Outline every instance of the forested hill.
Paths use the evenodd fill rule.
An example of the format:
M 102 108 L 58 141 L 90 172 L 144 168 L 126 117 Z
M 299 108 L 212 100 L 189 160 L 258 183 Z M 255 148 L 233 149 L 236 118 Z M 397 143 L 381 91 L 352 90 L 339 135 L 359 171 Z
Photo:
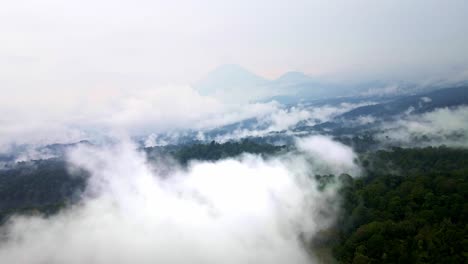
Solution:
M 343 202 L 341 216 L 337 224 L 336 235 L 334 242 L 334 255 L 342 263 L 468 263 L 468 150 L 441 147 L 437 148 L 428 147 L 420 149 L 406 149 L 396 148 L 391 151 L 379 151 L 371 155 L 365 160 L 368 176 L 356 179 L 347 178 L 341 191 Z
M 332 248 L 335 258 L 342 263 L 467 263 L 468 258 L 468 150 L 442 147 L 409 149 L 397 148 L 366 153 L 361 155 L 361 163 L 364 167 L 365 175 L 360 178 L 354 178 L 344 175 L 337 177 L 329 175 L 316 178 L 323 182 L 322 187 L 326 187 L 327 182 L 340 180 L 343 184 L 340 193 L 342 209 L 335 227 L 324 231 L 324 239 L 313 247 Z M 64 161 L 57 159 L 35 161 L 19 163 L 8 169 L 0 170 L 0 220 L 4 221 L 12 213 L 37 213 L 52 214 L 64 206 L 74 201 L 85 187 L 87 174 L 83 171 L 75 175 L 71 175 Z M 204 160 L 214 160 L 238 155 L 244 152 L 270 155 L 287 150 L 281 147 L 244 141 L 236 143 L 227 143 L 195 144 L 190 146 L 146 149 L 151 161 L 151 155 L 170 155 L 184 164 L 193 159 Z
M 73 176 L 67 168 L 67 164 L 63 159 L 55 158 L 50 159 L 36 160 L 25 162 L 19 162 L 5 169 L 0 169 L 0 223 L 5 220 L 5 217 L 14 213 L 33 213 L 41 212 L 47 214 L 53 213 L 62 207 L 77 200 L 84 189 L 86 185 L 87 172 L 83 171 L 74 171 Z M 187 164 L 188 160 L 208 160 L 212 161 L 224 158 L 237 156 L 243 153 L 250 153 L 262 155 L 271 155 L 286 148 L 286 147 L 255 143 L 247 140 L 239 142 L 230 142 L 222 144 L 213 142 L 209 144 L 197 144 L 182 146 L 174 146 L 147 148 L 143 149 L 148 155 L 149 162 L 157 162 L 155 158 L 159 156 L 167 156 L 172 157 L 183 165 Z
M 350 119 L 362 116 L 371 115 L 377 117 L 388 117 L 398 115 L 403 113 L 409 109 L 413 108 L 414 113 L 423 113 L 432 111 L 438 108 L 449 107 L 453 107 L 463 105 L 468 105 L 468 86 L 461 87 L 449 88 L 433 91 L 433 92 L 398 98 L 389 102 L 359 107 L 341 115 L 337 118 Z
M 86 171 L 76 171 L 73 175 L 67 168 L 67 163 L 63 160 L 54 158 L 52 159 L 31 161 L 27 162 L 19 162 L 14 166 L 7 169 L 0 170 L 0 224 L 7 215 L 20 212 L 24 213 L 41 212 L 47 214 L 54 213 L 65 205 L 78 199 L 78 195 L 85 187 L 87 175 Z
M 214 141 L 208 144 L 204 144 L 200 143 L 183 146 L 175 146 L 157 147 L 145 148 L 145 150 L 148 154 L 150 158 L 156 155 L 164 154 L 173 156 L 177 160 L 183 164 L 185 164 L 190 160 L 202 160 L 213 161 L 225 158 L 237 156 L 243 153 L 247 153 L 263 155 L 270 155 L 286 149 L 286 146 L 277 146 L 269 144 L 262 144 L 247 140 L 243 140 L 239 142 L 234 142 L 218 143 Z

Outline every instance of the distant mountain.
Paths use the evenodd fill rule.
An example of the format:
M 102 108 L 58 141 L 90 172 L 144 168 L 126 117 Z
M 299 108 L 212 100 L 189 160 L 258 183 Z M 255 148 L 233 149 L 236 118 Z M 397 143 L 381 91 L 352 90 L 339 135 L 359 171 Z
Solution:
M 323 83 L 301 72 L 295 71 L 287 72 L 274 80 L 269 80 L 253 73 L 238 65 L 228 64 L 219 67 L 209 73 L 202 79 L 193 85 L 201 95 L 205 95 L 212 96 L 227 102 L 239 102 L 276 100 L 282 103 L 294 103 L 302 100 L 317 99 L 348 95 L 350 94 L 349 89 L 341 85 Z
M 274 88 L 278 95 L 268 98 L 282 103 L 289 104 L 312 99 L 321 99 L 325 98 L 345 95 L 343 88 L 337 85 L 331 85 L 317 80 L 301 72 L 291 71 L 292 72 L 287 72 L 276 79 L 272 81 L 270 85 Z
M 421 114 L 433 111 L 437 109 L 446 107 L 450 108 L 464 105 L 468 105 L 468 86 L 460 87 L 448 88 L 420 94 L 408 96 L 401 96 L 376 104 L 359 107 L 349 111 L 334 118 L 333 120 L 312 126 L 298 126 L 293 130 L 297 132 L 313 131 L 321 133 L 330 133 L 334 135 L 350 135 L 371 130 L 377 127 L 384 122 L 397 120 L 404 116 L 416 114 Z M 374 122 L 361 122 L 359 121 L 371 120 Z
M 273 80 L 266 79 L 238 65 L 232 64 L 227 64 L 219 67 L 209 73 L 202 79 L 193 85 L 201 95 L 205 95 L 212 96 L 226 102 L 239 102 L 268 101 L 275 100 L 284 104 L 292 104 L 300 102 L 338 97 L 364 96 L 365 97 L 380 97 L 388 99 L 441 89 L 443 87 L 437 84 L 429 85 L 419 85 L 414 83 L 399 81 L 393 81 L 377 80 L 358 83 L 334 83 L 314 78 L 298 71 L 290 71 Z
M 291 71 L 285 73 L 275 80 L 273 82 L 278 85 L 295 85 L 307 83 L 311 83 L 315 82 L 312 77 L 308 76 L 301 72 L 295 71 Z
M 436 91 L 398 98 L 389 102 L 379 104 L 360 107 L 357 108 L 340 116 L 339 118 L 349 119 L 356 118 L 360 116 L 366 116 L 371 115 L 375 117 L 385 118 L 405 113 L 406 112 L 417 113 L 415 114 L 431 111 L 437 108 L 446 107 L 451 107 L 461 105 L 468 105 L 468 86 L 459 87 L 437 90 Z
M 226 101 L 249 101 L 250 97 L 256 99 L 264 94 L 266 88 L 270 81 L 253 73 L 238 65 L 232 64 L 227 64 L 219 67 L 207 74 L 204 78 L 193 85 L 201 95 L 206 95 L 213 96 Z

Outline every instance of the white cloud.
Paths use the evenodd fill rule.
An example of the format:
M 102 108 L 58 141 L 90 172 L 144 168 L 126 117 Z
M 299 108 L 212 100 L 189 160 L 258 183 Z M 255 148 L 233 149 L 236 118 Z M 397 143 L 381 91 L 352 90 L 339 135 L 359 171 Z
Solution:
M 468 106 L 462 106 L 454 109 L 446 108 L 442 108 L 426 113 L 418 115 L 410 115 L 392 123 L 385 123 L 382 128 L 384 131 L 377 135 L 380 140 L 386 143 L 395 143 L 402 144 L 406 146 L 425 146 L 430 145 L 434 146 L 443 145 L 459 147 L 468 147 Z
M 57 215 L 46 218 L 35 216 L 15 218 L 0 230 L 6 235 L 0 246 L 0 260 L 9 263 L 158 263 L 312 263 L 314 259 L 303 246 L 301 238 L 310 239 L 320 230 L 331 226 L 336 208 L 336 185 L 319 192 L 311 174 L 336 166 L 348 169 L 356 169 L 349 149 L 326 138 L 316 137 L 298 142 L 300 153 L 286 155 L 266 160 L 254 155 L 245 155 L 236 159 L 228 159 L 212 163 L 200 162 L 191 164 L 187 170 L 172 168 L 170 176 L 164 178 L 158 177 L 158 167 L 166 165 L 160 164 L 151 170 L 143 154 L 136 152 L 132 145 L 124 142 L 107 148 L 80 147 L 69 154 L 70 164 L 89 170 L 92 174 L 86 196 L 82 203 L 62 211 Z M 320 149 L 325 146 L 333 150 L 333 157 L 323 154 Z M 315 167 L 320 163 L 326 164 L 317 171 Z M 310 163 L 311 159 L 321 158 L 315 163 Z
M 335 105 L 309 106 L 300 105 L 288 108 L 278 105 L 269 112 L 265 112 L 265 114 L 257 116 L 258 125 L 251 128 L 239 128 L 228 133 L 216 136 L 215 140 L 219 142 L 225 142 L 231 140 L 237 140 L 248 137 L 262 137 L 274 132 L 286 131 L 290 135 L 295 134 L 290 130 L 301 122 L 308 126 L 312 126 L 324 122 L 328 121 L 341 114 L 361 106 L 374 104 L 371 102 L 356 103 L 358 104 L 346 103 Z
M 296 140 L 296 144 L 299 150 L 303 151 L 309 155 L 312 159 L 312 161 L 315 165 L 316 169 L 321 168 L 322 172 L 320 173 L 331 173 L 335 174 L 348 173 L 355 175 L 360 174 L 360 170 L 355 163 L 357 156 L 350 147 L 334 141 L 330 138 L 326 136 L 314 136 L 310 137 L 302 138 Z
M 361 116 L 360 116 L 355 120 L 358 124 L 363 125 L 374 123 L 376 120 L 376 118 L 371 115 L 363 115 Z
M 433 100 L 429 97 L 422 97 L 420 98 L 422 102 L 427 103 L 431 102 Z
M 257 126 L 249 129 L 237 129 L 230 134 L 215 138 L 219 141 L 223 141 L 251 136 L 263 136 L 271 132 L 287 130 L 302 121 L 310 125 L 326 121 L 339 114 L 369 103 L 355 104 L 342 103 L 336 106 L 327 105 L 318 107 L 308 107 L 301 105 L 288 108 L 274 101 L 265 103 L 231 104 L 223 103 L 214 98 L 207 96 L 202 96 L 190 86 L 162 86 L 158 87 L 139 87 L 132 89 L 119 88 L 115 87 L 99 88 L 73 93 L 77 100 L 72 100 L 67 104 L 60 104 L 61 98 L 47 98 L 46 104 L 41 99 L 25 102 L 22 108 L 13 107 L 7 98 L 0 98 L 0 111 L 3 115 L 0 119 L 0 152 L 8 152 L 13 145 L 29 144 L 38 146 L 55 143 L 71 143 L 83 140 L 95 140 L 107 137 L 111 134 L 125 134 L 131 136 L 149 136 L 147 146 L 174 143 L 186 130 L 205 131 L 245 120 L 254 118 L 258 120 Z M 170 134 L 170 138 L 159 138 L 159 142 L 153 142 L 160 133 Z
M 399 94 L 403 92 L 403 89 L 397 85 L 387 85 L 387 86 L 375 88 L 371 88 L 364 92 L 362 94 L 366 96 L 386 96 Z
M 70 143 L 85 139 L 94 139 L 111 133 L 127 134 L 133 136 L 191 128 L 200 129 L 222 125 L 258 115 L 270 111 L 276 107 L 274 104 L 255 104 L 244 106 L 223 104 L 212 98 L 199 95 L 194 89 L 188 86 L 163 86 L 154 88 L 116 89 L 107 89 L 85 90 L 75 94 L 77 99 L 69 104 L 58 104 L 63 99 L 59 97 L 49 98 L 45 104 L 39 96 L 36 101 L 25 101 L 20 108 L 16 106 L 11 106 L 6 97 L 0 98 L 0 152 L 8 151 L 12 144 L 23 144 L 42 145 L 54 143 Z

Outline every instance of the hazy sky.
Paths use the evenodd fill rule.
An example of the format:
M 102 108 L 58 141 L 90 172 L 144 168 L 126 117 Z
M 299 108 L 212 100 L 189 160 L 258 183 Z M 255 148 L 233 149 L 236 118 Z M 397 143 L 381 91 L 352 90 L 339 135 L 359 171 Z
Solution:
M 314 75 L 365 76 L 410 78 L 423 75 L 444 75 L 452 71 L 463 71 L 468 64 L 468 19 L 468 2 L 464 0 L 402 0 L 380 1 L 372 0 L 344 1 L 263 1 L 214 1 L 94 0 L 69 1 L 55 0 L 18 0 L 4 2 L 0 9 L 0 80 L 2 89 L 26 86 L 32 89 L 46 85 L 62 84 L 71 80 L 85 86 L 97 81 L 130 82 L 183 84 L 195 81 L 220 64 L 236 63 L 267 77 L 275 77 L 288 70 L 299 70 Z
M 265 77 L 274 78 L 286 71 L 297 70 L 332 80 L 369 80 L 386 78 L 408 80 L 420 80 L 444 78 L 468 78 L 468 1 L 397 0 L 385 1 L 370 0 L 344 1 L 248 1 L 244 0 L 228 1 L 83 0 L 77 1 L 49 0 L 16 0 L 3 2 L 0 9 L 0 147 L 14 141 L 35 141 L 47 137 L 53 143 L 82 137 L 79 127 L 121 127 L 141 131 L 149 125 L 153 131 L 177 127 L 192 127 L 207 116 L 233 112 L 231 106 L 226 106 L 212 98 L 201 96 L 188 85 L 221 64 L 232 63 L 241 65 Z M 262 112 L 255 107 L 251 107 L 247 114 Z M 246 111 L 239 111 L 243 117 Z

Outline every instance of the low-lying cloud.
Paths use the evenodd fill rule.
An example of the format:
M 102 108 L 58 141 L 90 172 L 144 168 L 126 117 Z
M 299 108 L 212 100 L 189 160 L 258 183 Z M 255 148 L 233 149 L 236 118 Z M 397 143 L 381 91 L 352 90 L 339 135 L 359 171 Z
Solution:
M 133 135 L 191 127 L 198 122 L 216 113 L 225 113 L 228 108 L 212 98 L 200 96 L 195 90 L 188 86 L 163 86 L 152 88 L 116 89 L 97 88 L 93 90 L 84 88 L 81 92 L 75 92 L 75 99 L 68 104 L 59 104 L 60 99 L 50 99 L 45 103 L 39 100 L 33 102 L 25 101 L 20 110 L 15 106 L 10 106 L 6 99 L 0 99 L 2 117 L 0 119 L 0 151 L 7 151 L 11 145 L 30 144 L 41 145 L 55 143 L 69 143 L 104 135 L 112 131 Z
M 468 106 L 461 106 L 456 108 L 440 108 L 433 111 L 421 114 L 416 114 L 404 116 L 399 120 L 394 122 L 386 123 L 382 126 L 384 132 L 377 134 L 378 139 L 385 143 L 394 144 L 398 144 L 406 146 L 437 146 L 444 145 L 454 147 L 468 147 Z
M 243 155 L 237 158 L 221 160 L 217 162 L 193 162 L 186 168 L 169 168 L 170 174 L 163 177 L 159 174 L 165 164 L 150 165 L 143 154 L 132 144 L 125 141 L 107 148 L 83 146 L 77 148 L 67 155 L 71 166 L 83 168 L 91 172 L 91 177 L 82 202 L 47 218 L 39 216 L 20 216 L 12 218 L 8 224 L 1 229 L 3 236 L 0 245 L 0 259 L 6 263 L 222 263 L 312 263 L 317 261 L 304 243 L 314 237 L 317 232 L 331 226 L 337 208 L 336 185 L 319 192 L 313 175 L 317 173 L 336 173 L 358 171 L 354 154 L 349 148 L 324 137 L 312 137 L 297 141 L 297 151 L 266 159 L 255 155 Z M 323 147 L 332 150 L 331 155 L 323 155 Z
M 343 103 L 336 105 L 322 105 L 318 106 L 314 105 L 310 106 L 298 104 L 298 105 L 288 108 L 278 104 L 275 110 L 262 115 L 257 116 L 257 125 L 251 128 L 240 128 L 234 129 L 228 133 L 219 135 L 213 139 L 219 142 L 225 142 L 231 140 L 239 140 L 248 137 L 262 137 L 275 132 L 285 132 L 289 135 L 293 135 L 296 133 L 291 130 L 296 126 L 300 124 L 307 126 L 313 126 L 317 124 L 331 120 L 335 117 L 346 112 L 358 107 L 373 104 L 372 102 L 364 102 L 360 103 Z

